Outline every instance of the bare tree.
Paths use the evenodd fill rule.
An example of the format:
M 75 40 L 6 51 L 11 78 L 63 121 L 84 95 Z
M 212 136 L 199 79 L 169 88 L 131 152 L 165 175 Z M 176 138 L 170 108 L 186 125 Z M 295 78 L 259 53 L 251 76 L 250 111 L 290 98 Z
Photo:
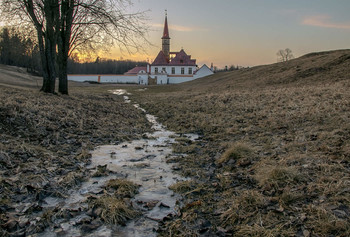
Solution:
M 24 21 L 30 21 L 37 31 L 38 44 L 40 49 L 43 72 L 43 86 L 41 91 L 55 93 L 55 79 L 57 75 L 55 65 L 57 61 L 59 72 L 59 93 L 68 94 L 67 70 L 67 64 L 69 56 L 76 50 L 95 49 L 103 45 L 110 46 L 117 42 L 120 48 L 126 48 L 130 53 L 132 49 L 138 50 L 142 47 L 142 43 L 147 42 L 145 35 L 147 29 L 144 23 L 144 12 L 127 13 L 126 8 L 133 3 L 129 0 L 21 0 L 1 0 L 2 5 L 1 9 L 3 14 L 12 18 L 13 22 Z
M 41 61 L 43 77 L 43 85 L 41 89 L 43 92 L 55 93 L 55 86 L 56 70 L 55 66 L 56 58 L 56 54 L 57 36 L 56 32 L 59 14 L 57 1 L 53 0 L 42 0 L 38 1 L 28 0 L 3 0 L 1 3 L 2 16 L 9 20 L 13 20 L 13 23 L 26 23 L 31 22 L 32 26 L 36 29 Z
M 147 29 L 144 23 L 144 12 L 126 13 L 126 8 L 132 4 L 129 0 L 120 0 L 116 1 L 110 0 L 67 0 L 62 1 L 67 6 L 62 5 L 62 16 L 65 16 L 66 22 L 61 21 L 61 34 L 62 50 L 59 50 L 59 55 L 62 53 L 61 57 L 64 62 L 58 64 L 63 66 L 60 70 L 60 82 L 59 91 L 64 94 L 67 89 L 67 64 L 68 58 L 74 51 L 83 52 L 100 49 L 107 50 L 116 43 L 121 49 L 125 48 L 128 52 L 137 51 L 142 49 L 142 43 L 147 42 L 145 35 Z
M 277 52 L 278 61 L 281 62 L 285 62 L 290 60 L 294 58 L 294 56 L 292 52 L 289 48 L 287 48 L 283 50 L 282 49 Z

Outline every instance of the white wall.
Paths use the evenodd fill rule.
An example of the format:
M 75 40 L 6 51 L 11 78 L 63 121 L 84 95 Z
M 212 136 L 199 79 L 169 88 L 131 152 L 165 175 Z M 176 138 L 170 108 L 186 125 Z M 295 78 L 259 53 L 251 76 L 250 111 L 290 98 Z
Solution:
M 157 78 L 157 84 L 168 84 L 168 78 L 167 74 L 153 74 L 155 75 L 150 75 L 150 77 L 154 79 L 155 78 Z
M 168 74 L 156 74 L 152 73 L 151 75 L 146 74 L 130 75 L 68 75 L 68 80 L 83 82 L 86 81 L 91 81 L 103 83 L 121 83 L 125 84 L 128 83 L 148 85 L 148 76 L 153 78 L 157 77 L 157 84 L 173 84 L 182 83 L 213 74 L 213 73 L 205 64 L 193 75 L 188 75 L 188 68 L 192 67 L 193 73 L 195 70 L 195 66 L 184 66 L 185 70 L 185 74 L 183 76 L 181 73 L 181 66 L 175 66 L 176 70 L 176 74 L 171 74 L 171 66 L 167 66 L 165 67 Z M 151 67 L 151 72 L 154 72 L 154 66 Z M 159 70 L 163 69 L 159 65 Z
M 98 82 L 98 75 L 68 75 L 68 80 L 82 82 L 87 81 L 91 81 Z
M 155 74 L 155 68 L 158 68 L 158 73 L 160 74 L 163 68 L 165 68 L 167 74 L 170 75 L 192 75 L 196 70 L 196 66 L 155 66 L 151 66 L 151 74 Z M 175 74 L 172 74 L 172 68 L 174 67 L 175 69 Z M 184 68 L 184 74 L 181 74 L 181 68 Z M 192 74 L 189 74 L 189 68 L 192 68 Z
M 195 79 L 203 77 L 214 74 L 205 64 L 196 72 L 195 76 L 194 74 Z
M 138 78 L 139 84 L 146 85 L 148 85 L 148 74 L 141 74 L 143 75 L 138 75 Z
M 101 75 L 101 79 L 100 82 L 103 83 L 123 83 L 121 84 L 132 83 L 137 84 L 139 83 L 138 76 L 136 75 Z
M 83 82 L 86 81 L 91 81 L 103 83 L 124 83 L 122 84 L 129 83 L 133 83 L 138 84 L 139 82 L 139 77 L 136 75 L 111 75 L 68 75 L 68 80 L 75 81 Z M 99 80 L 100 77 L 100 82 Z
M 169 77 L 169 84 L 176 84 L 185 82 L 194 80 L 195 79 L 192 75 L 191 77 Z

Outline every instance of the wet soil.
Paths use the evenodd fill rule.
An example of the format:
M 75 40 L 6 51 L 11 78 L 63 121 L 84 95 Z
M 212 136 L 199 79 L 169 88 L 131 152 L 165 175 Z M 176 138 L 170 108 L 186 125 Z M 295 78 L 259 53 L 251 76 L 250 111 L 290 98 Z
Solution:
M 160 221 L 178 215 L 181 196 L 169 189 L 170 186 L 187 179 L 172 172 L 177 166 L 173 162 L 183 158 L 184 154 L 173 152 L 173 147 L 179 139 L 190 143 L 198 138 L 197 134 L 179 135 L 167 130 L 151 115 L 137 105 L 132 103 L 124 90 L 104 90 L 105 94 L 86 95 L 77 93 L 81 99 L 75 96 L 63 97 L 32 92 L 33 96 L 21 90 L 7 88 L 2 91 L 8 95 L 3 97 L 2 124 L 1 164 L 3 169 L 1 179 L 1 235 L 6 236 L 101 236 L 156 236 Z M 127 209 L 118 210 L 133 213 L 132 215 L 125 214 L 120 222 L 112 223 L 102 214 L 107 211 L 95 203 L 105 199 L 110 200 L 108 206 L 115 201 Z M 121 114 L 129 116 L 122 119 L 119 111 L 107 117 L 99 103 L 106 103 L 102 100 L 110 101 L 110 110 L 117 104 L 116 110 L 125 109 Z M 128 125 L 134 122 L 133 126 L 117 127 L 114 122 L 107 123 L 96 129 L 96 124 L 99 119 L 116 121 L 116 118 L 127 120 Z M 136 190 L 121 193 L 121 186 L 117 187 L 117 191 L 111 189 L 111 182 L 125 183 Z M 90 126 L 85 114 L 93 112 L 95 117 Z M 47 99 L 45 106 L 34 102 L 36 97 Z M 79 109 L 64 110 L 63 106 L 77 105 Z M 45 129 L 45 133 L 37 134 L 38 123 Z M 57 103 L 55 109 L 58 116 L 54 117 L 51 104 Z M 71 124 L 65 129 L 62 120 Z M 13 151 L 20 148 L 22 157 Z M 106 130 L 110 124 L 112 130 L 108 134 Z M 129 135 L 125 137 L 125 131 L 131 128 Z M 111 143 L 109 145 L 101 145 L 94 149 L 95 145 Z M 82 110 L 85 106 L 93 111 Z M 40 119 L 36 117 L 37 113 L 43 116 Z M 56 125 L 56 130 L 47 128 Z M 16 143 L 15 136 L 19 140 L 20 144 Z M 128 142 L 132 138 L 137 138 Z
M 125 223 L 124 227 L 117 225 L 102 225 L 89 231 L 88 236 L 140 236 L 147 237 L 156 236 L 156 231 L 158 228 L 158 223 L 167 217 L 177 215 L 180 196 L 172 192 L 168 187 L 178 182 L 186 179 L 172 172 L 172 164 L 167 163 L 167 160 L 182 157 L 184 154 L 173 154 L 171 145 L 176 143 L 175 138 L 181 136 L 165 129 L 162 125 L 158 123 L 153 115 L 145 114 L 148 120 L 152 125 L 154 132 L 144 134 L 143 139 L 139 139 L 114 145 L 107 145 L 99 146 L 91 152 L 91 163 L 86 167 L 90 171 L 92 177 L 81 185 L 79 189 L 75 189 L 68 191 L 68 198 L 55 198 L 49 197 L 44 200 L 45 203 L 44 208 L 56 208 L 70 210 L 73 206 L 76 213 L 71 219 L 67 220 L 63 218 L 55 221 L 55 226 L 47 229 L 41 236 L 80 236 L 84 234 L 83 226 L 78 223 L 82 218 L 86 218 L 85 225 L 90 224 L 97 219 L 92 215 L 93 211 L 89 211 L 87 200 L 93 196 L 94 199 L 99 199 L 105 195 L 107 185 L 111 180 L 124 179 L 136 184 L 139 187 L 137 193 L 130 201 L 131 206 L 139 212 L 139 216 Z M 193 142 L 198 136 L 191 134 L 182 134 L 181 137 Z M 114 94 L 121 95 L 125 94 L 126 90 L 112 90 Z M 130 103 L 128 96 L 124 96 L 125 103 Z M 134 103 L 134 106 L 144 112 L 146 111 Z M 103 169 L 100 175 L 93 175 Z
M 192 178 L 190 183 L 183 183 L 175 190 L 184 197 L 184 205 L 179 211 L 179 215 L 162 223 L 159 236 L 314 236 L 350 236 L 350 194 L 349 190 L 350 172 L 350 93 L 350 69 L 349 50 L 309 55 L 287 62 L 216 74 L 199 80 L 178 85 L 151 87 L 145 92 L 134 90 L 132 99 L 138 102 L 151 113 L 156 115 L 165 126 L 177 132 L 194 132 L 202 135 L 202 140 L 191 145 L 179 143 L 175 149 L 189 155 L 178 161 L 181 174 Z
M 91 154 L 88 152 L 98 145 L 105 144 L 117 144 L 134 139 L 140 138 L 147 132 L 151 131 L 151 125 L 144 116 L 143 112 L 125 103 L 122 97 L 107 92 L 106 88 L 89 91 L 89 89 L 72 88 L 70 96 L 49 95 L 30 89 L 26 90 L 6 87 L 1 87 L 0 100 L 0 220 L 0 236 L 26 236 L 41 232 L 53 225 L 56 219 L 69 217 L 76 212 L 75 207 L 68 211 L 55 207 L 51 207 L 47 200 L 59 198 L 65 199 L 69 197 L 69 191 L 77 188 L 91 176 L 90 171 L 85 166 L 91 162 Z

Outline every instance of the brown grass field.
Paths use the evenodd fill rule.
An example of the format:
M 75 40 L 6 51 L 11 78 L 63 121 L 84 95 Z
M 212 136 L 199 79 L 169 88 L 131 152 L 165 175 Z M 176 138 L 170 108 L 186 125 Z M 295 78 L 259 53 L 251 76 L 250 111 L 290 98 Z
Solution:
M 0 236 L 28 236 L 42 231 L 47 227 L 52 226 L 54 220 L 67 215 L 63 209 L 43 210 L 41 203 L 45 197 L 67 197 L 67 191 L 76 188 L 91 175 L 84 165 L 90 163 L 90 155 L 89 151 L 98 145 L 109 144 L 114 144 L 142 137 L 145 132 L 151 131 L 150 125 L 142 112 L 131 105 L 125 104 L 122 97 L 107 92 L 109 87 L 100 86 L 98 87 L 83 83 L 70 83 L 71 94 L 67 96 L 40 93 L 36 83 L 41 84 L 41 79 L 26 74 L 23 70 L 1 65 L 0 79 Z M 126 193 L 124 185 L 120 183 L 113 198 L 105 195 L 102 199 L 93 201 L 88 205 L 93 209 L 99 206 L 104 207 L 105 201 L 114 201 L 114 210 L 105 210 L 99 218 L 107 223 L 122 223 L 135 214 L 131 208 L 127 209 L 127 204 L 123 200 Z M 118 219 L 114 216 L 105 217 L 117 210 L 124 212 L 118 214 Z M 133 196 L 129 193 L 127 197 Z
M 193 178 L 192 182 L 188 185 L 184 196 L 186 200 L 181 216 L 163 223 L 161 236 L 331 236 L 350 236 L 350 230 L 350 88 L 350 50 L 310 54 L 288 62 L 217 74 L 206 78 L 179 85 L 159 87 L 151 87 L 144 92 L 135 92 L 132 98 L 140 103 L 147 111 L 158 116 L 160 121 L 170 129 L 179 132 L 192 132 L 202 134 L 202 139 L 194 144 L 184 143 L 178 150 L 187 152 L 188 156 L 180 161 L 182 174 Z
M 172 186 L 171 189 L 181 194 L 184 200 L 180 215 L 163 221 L 158 231 L 158 236 L 350 236 L 350 49 L 311 54 L 286 62 L 221 73 L 183 84 L 163 86 L 150 86 L 146 91 L 140 91 L 138 86 L 125 86 L 132 94 L 131 99 L 137 102 L 150 113 L 155 115 L 168 129 L 181 133 L 199 133 L 202 139 L 194 142 L 183 138 L 173 151 L 188 153 L 186 157 L 176 160 L 178 172 L 192 179 Z M 99 144 L 138 138 L 150 128 L 141 112 L 122 102 L 122 98 L 107 93 L 108 89 L 119 87 L 114 85 L 91 85 L 71 83 L 71 96 L 49 95 L 37 92 L 34 81 L 29 86 L 0 79 L 0 124 L 1 208 L 0 223 L 3 229 L 11 227 L 6 211 L 22 195 L 29 195 L 35 203 L 40 196 L 40 192 L 64 192 L 64 185 L 78 185 L 86 171 L 77 164 L 90 160 L 86 151 Z M 43 179 L 52 182 L 46 187 L 39 187 Z M 95 202 L 101 206 L 104 202 Z

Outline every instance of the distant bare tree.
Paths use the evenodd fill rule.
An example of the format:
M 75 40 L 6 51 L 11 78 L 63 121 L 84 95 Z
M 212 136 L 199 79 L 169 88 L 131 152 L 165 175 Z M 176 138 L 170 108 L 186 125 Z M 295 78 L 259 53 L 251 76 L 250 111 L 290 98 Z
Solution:
M 290 60 L 294 58 L 294 56 L 292 52 L 289 48 L 287 48 L 283 50 L 282 49 L 277 52 L 278 61 L 281 62 L 285 62 Z
M 121 47 L 125 48 L 129 51 L 133 49 L 139 50 L 145 41 L 145 34 L 147 29 L 144 23 L 144 12 L 128 13 L 126 9 L 133 3 L 129 0 L 22 0 L 0 0 L 1 5 L 2 15 L 8 17 L 5 19 L 12 19 L 13 23 L 18 24 L 18 22 L 30 22 L 36 29 L 42 64 L 43 76 L 43 82 L 42 91 L 51 93 L 55 93 L 56 63 L 58 64 L 59 86 L 59 93 L 68 94 L 67 71 L 67 64 L 69 56 L 75 50 L 83 51 L 84 47 L 90 49 L 95 49 L 102 45 L 106 46 L 110 46 L 116 43 Z

